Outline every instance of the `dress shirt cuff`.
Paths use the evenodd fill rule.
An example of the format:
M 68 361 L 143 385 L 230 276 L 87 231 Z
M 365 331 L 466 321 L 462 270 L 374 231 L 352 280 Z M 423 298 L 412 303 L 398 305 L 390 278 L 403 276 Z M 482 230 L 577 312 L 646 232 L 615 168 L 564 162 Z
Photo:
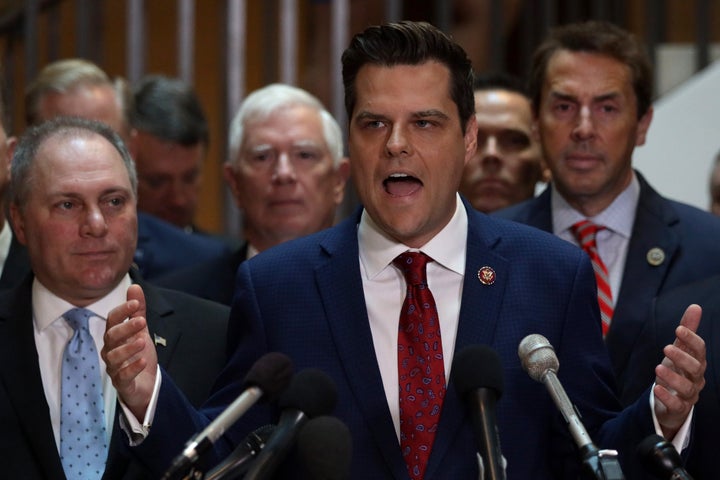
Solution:
M 157 366 L 156 380 L 151 398 L 149 403 L 142 424 L 119 397 L 118 400 L 122 409 L 122 414 L 119 419 L 122 430 L 126 433 L 130 447 L 140 445 L 149 434 L 155 414 L 162 379 L 160 367 Z
M 694 405 L 684 423 L 671 441 L 678 453 L 682 453 L 683 450 L 689 446 L 690 438 L 690 429 L 694 412 Z M 656 434 L 664 437 L 662 430 L 655 413 L 654 409 L 655 401 L 655 397 L 652 391 L 654 389 L 655 383 L 653 383 L 651 390 L 651 394 L 649 395 L 650 407 L 652 413 L 652 417 Z

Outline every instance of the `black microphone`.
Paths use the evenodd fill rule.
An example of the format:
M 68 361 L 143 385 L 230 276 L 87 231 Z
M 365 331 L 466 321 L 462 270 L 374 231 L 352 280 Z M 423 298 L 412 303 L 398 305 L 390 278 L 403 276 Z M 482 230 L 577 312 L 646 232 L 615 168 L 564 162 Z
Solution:
M 297 434 L 310 418 L 331 413 L 335 406 L 337 395 L 335 386 L 331 378 L 323 372 L 317 369 L 307 369 L 299 372 L 292 380 L 289 386 L 277 402 L 282 412 L 275 431 L 268 441 L 266 445 L 245 476 L 245 480 L 271 479 L 275 471 L 293 446 Z
M 645 438 L 637 447 L 637 453 L 647 470 L 653 474 L 664 480 L 692 480 L 692 478 L 682 465 L 682 461 L 678 452 L 672 444 L 659 435 L 654 434 Z
M 300 458 L 305 467 L 309 477 L 314 480 L 344 480 L 349 478 L 352 453 L 352 441 L 349 429 L 342 421 L 335 417 L 329 416 L 319 416 L 308 421 L 299 432 L 297 440 L 297 446 Z
M 496 421 L 495 408 L 497 400 L 501 397 L 503 390 L 503 372 L 499 356 L 491 347 L 478 345 L 466 347 L 456 354 L 452 364 L 451 379 L 470 413 L 477 443 L 478 449 L 483 461 L 484 478 L 492 480 L 504 480 L 506 477 Z
M 572 436 L 580 450 L 581 457 L 586 474 L 590 474 L 594 478 L 610 480 L 616 478 L 620 479 L 624 478 L 617 460 L 617 452 L 609 450 L 598 450 L 581 422 L 574 406 L 569 399 L 557 376 L 559 362 L 552 346 L 546 338 L 539 334 L 532 334 L 525 337 L 519 344 L 518 353 L 524 369 L 531 378 L 545 385 L 553 400 L 566 422 Z
M 289 357 L 281 353 L 271 352 L 264 355 L 254 363 L 248 372 L 244 380 L 245 389 L 242 394 L 200 433 L 195 436 L 189 441 L 181 454 L 176 457 L 162 478 L 168 480 L 181 477 L 199 458 L 207 450 L 253 405 L 263 397 L 270 400 L 286 388 L 292 375 L 293 365 Z
M 245 437 L 245 438 L 228 457 L 215 467 L 204 475 L 203 480 L 219 480 L 225 478 L 229 471 L 235 471 L 244 473 L 266 444 L 268 440 L 277 427 L 269 424 L 258 428 Z

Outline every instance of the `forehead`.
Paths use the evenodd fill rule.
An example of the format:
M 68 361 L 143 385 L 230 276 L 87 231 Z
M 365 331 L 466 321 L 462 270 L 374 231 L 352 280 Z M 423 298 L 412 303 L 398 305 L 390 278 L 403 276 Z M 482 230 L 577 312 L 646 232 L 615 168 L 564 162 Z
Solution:
M 122 122 L 122 113 L 113 87 L 109 85 L 79 85 L 66 92 L 51 92 L 42 97 L 40 104 L 40 114 L 45 121 L 58 116 L 75 116 L 104 122 L 116 131 L 121 132 L 123 127 Z
M 516 128 L 529 129 L 532 121 L 530 102 L 526 97 L 519 93 L 500 89 L 494 89 L 492 90 L 479 90 L 474 93 L 476 118 L 479 126 L 487 128 L 507 126 L 511 126 Z
M 447 66 L 435 60 L 431 60 L 417 65 L 400 65 L 388 66 L 373 64 L 367 64 L 360 68 L 355 80 L 356 100 L 354 115 L 364 111 L 388 114 L 401 114 L 409 112 L 413 113 L 430 109 L 439 109 L 448 115 L 454 112 L 454 116 L 458 116 L 456 109 L 447 109 L 454 103 L 450 95 L 450 72 Z
M 47 180 L 52 184 L 59 184 L 68 179 L 75 179 L 79 186 L 87 185 L 94 180 L 101 179 L 105 181 L 109 179 L 129 188 L 130 184 L 129 174 L 120 154 L 111 143 L 99 134 L 84 131 L 82 132 L 62 132 L 56 133 L 45 139 L 37 150 L 34 166 L 35 173 L 38 178 Z
M 306 141 L 312 142 L 324 147 L 325 141 L 323 127 L 320 114 L 317 109 L 304 105 L 294 105 L 289 107 L 279 109 L 262 118 L 249 120 L 245 124 L 244 144 L 246 148 L 252 148 L 262 144 L 281 146 L 291 143 Z
M 566 50 L 560 50 L 551 56 L 548 63 L 543 88 L 544 92 L 552 91 L 580 95 L 603 95 L 612 93 L 634 97 L 631 72 L 628 66 L 616 59 L 606 55 L 586 52 L 574 52 Z

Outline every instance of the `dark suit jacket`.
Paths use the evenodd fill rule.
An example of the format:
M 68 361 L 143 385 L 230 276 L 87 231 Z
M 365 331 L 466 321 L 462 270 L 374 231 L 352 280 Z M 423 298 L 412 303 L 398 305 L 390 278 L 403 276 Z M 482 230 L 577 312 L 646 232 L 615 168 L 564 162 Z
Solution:
M 177 227 L 160 219 L 138 211 L 138 240 L 134 260 L 143 278 L 149 280 L 179 269 L 218 258 L 229 253 L 232 249 L 225 241 L 205 235 L 197 235 L 189 234 Z
M 634 446 L 653 430 L 647 394 L 639 403 L 618 415 L 620 406 L 613 389 L 613 377 L 601 334 L 594 279 L 589 259 L 580 250 L 555 237 L 519 224 L 500 220 L 469 210 L 466 271 L 455 351 L 472 344 L 490 344 L 498 353 L 504 366 L 505 388 L 497 413 L 503 452 L 508 459 L 508 479 L 576 479 L 578 462 L 575 446 L 543 385 L 532 380 L 522 369 L 517 354 L 518 343 L 528 334 L 541 333 L 555 346 L 561 367 L 558 375 L 583 416 L 583 421 L 598 444 L 619 449 L 623 456 L 634 457 Z M 384 393 L 368 321 L 359 266 L 357 232 L 358 214 L 333 228 L 276 247 L 241 264 L 228 335 L 239 344 L 202 413 L 214 417 L 240 393 L 242 376 L 259 356 L 268 351 L 286 352 L 294 361 L 297 370 L 316 366 L 330 375 L 337 387 L 338 403 L 334 413 L 349 426 L 353 441 L 352 479 L 404 479 L 408 477 Z M 474 437 L 470 419 L 451 381 L 445 398 L 440 424 L 427 471 L 426 479 L 470 479 L 478 477 Z M 170 382 L 163 382 L 152 433 L 139 447 L 132 448 L 144 461 L 153 462 L 158 475 L 182 448 L 182 439 L 188 438 L 207 418 L 189 409 Z M 250 431 L 277 418 L 277 412 L 255 405 L 225 436 L 236 444 Z M 482 266 L 492 266 L 498 278 L 493 285 L 484 285 L 476 276 Z M 230 448 L 225 444 L 208 463 L 217 462 Z M 296 469 L 291 472 L 277 478 L 301 478 Z M 389 312 L 388 322 L 398 322 L 398 312 Z
M 629 375 L 638 380 L 629 393 L 637 394 L 640 383 L 652 383 L 655 377 L 654 368 L 663 357 L 662 348 L 674 341 L 676 328 L 685 309 L 692 303 L 698 303 L 703 309 L 702 319 L 697 333 L 706 341 L 707 355 L 706 384 L 695 407 L 695 421 L 691 437 L 693 442 L 687 458 L 686 468 L 696 480 L 718 478 L 718 432 L 720 432 L 720 274 L 670 291 L 657 298 L 653 303 L 650 315 L 644 327 L 640 340 L 633 351 L 629 365 Z
M 640 174 L 636 172 L 640 183 L 640 196 L 619 294 L 615 306 L 612 325 L 605 339 L 617 378 L 622 402 L 627 405 L 636 399 L 625 389 L 632 386 L 634 379 L 628 375 L 628 363 L 630 355 L 639 339 L 652 299 L 656 296 L 675 287 L 713 275 L 720 271 L 720 219 L 696 208 L 661 197 L 645 180 Z M 501 211 L 496 215 L 552 232 L 550 193 L 549 187 L 539 197 Z M 648 250 L 660 247 L 665 252 L 665 260 L 658 266 L 651 265 L 647 259 Z
M 246 242 L 241 247 L 218 258 L 174 271 L 153 280 L 156 285 L 180 291 L 223 304 L 230 306 L 232 302 L 235 289 L 235 278 L 239 264 L 246 259 L 248 246 Z
M 14 287 L 23 281 L 31 270 L 30 263 L 26 248 L 19 243 L 13 232 L 12 242 L 0 277 L 0 290 L 5 290 Z
M 31 300 L 32 276 L 28 276 L 20 286 L 0 294 L 0 423 L 3 433 L 0 437 L 0 462 L 4 478 L 57 480 L 65 478 L 52 430 L 48 408 L 41 380 L 33 331 Z M 225 342 L 228 308 L 183 294 L 142 284 L 148 307 L 147 318 L 151 335 L 155 338 L 159 361 L 193 402 L 198 405 L 207 397 L 215 377 L 225 363 Z M 104 479 L 157 479 L 136 462 L 132 462 L 122 445 L 121 430 L 117 425 L 113 432 Z

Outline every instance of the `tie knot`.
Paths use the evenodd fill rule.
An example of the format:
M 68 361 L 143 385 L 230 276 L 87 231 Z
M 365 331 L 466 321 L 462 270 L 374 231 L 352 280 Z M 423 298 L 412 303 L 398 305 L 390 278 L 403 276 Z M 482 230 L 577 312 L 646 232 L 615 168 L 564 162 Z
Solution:
M 92 311 L 84 308 L 73 308 L 64 313 L 63 316 L 68 324 L 74 331 L 78 331 L 83 327 L 87 328 L 88 326 L 89 318 L 94 315 Z
M 581 245 L 582 245 L 588 242 L 594 242 L 597 232 L 604 229 L 605 227 L 596 224 L 588 220 L 582 220 L 572 225 L 571 229 L 573 233 L 576 237 Z
M 427 284 L 426 271 L 426 264 L 433 259 L 421 252 L 410 252 L 409 251 L 401 254 L 392 261 L 403 273 L 406 281 L 408 285 Z

